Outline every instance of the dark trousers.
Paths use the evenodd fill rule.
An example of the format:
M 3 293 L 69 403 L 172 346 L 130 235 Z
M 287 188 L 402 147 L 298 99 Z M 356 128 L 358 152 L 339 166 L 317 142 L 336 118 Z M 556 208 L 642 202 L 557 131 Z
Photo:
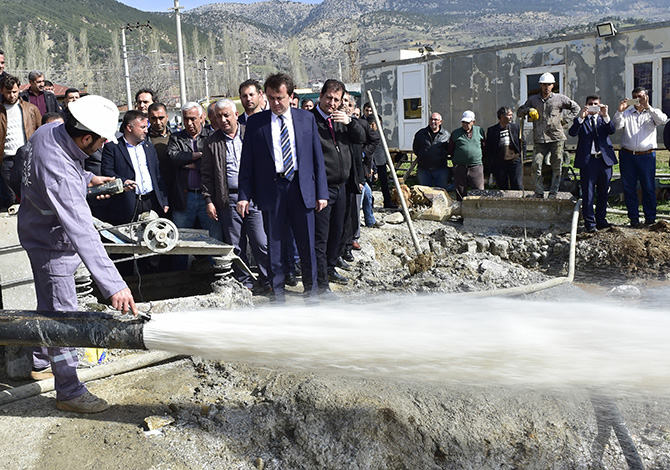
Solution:
M 334 269 L 340 254 L 340 245 L 343 233 L 343 227 L 347 204 L 346 191 L 344 185 L 337 187 L 328 187 L 329 198 L 327 207 L 315 214 L 315 245 L 317 272 L 317 280 L 320 287 L 328 287 L 328 269 Z
M 360 209 L 357 200 L 358 193 L 347 192 L 346 197 L 346 204 L 342 235 L 339 254 L 342 255 L 352 250 L 352 244 L 357 231 L 360 226 Z
M 585 168 L 580 169 L 580 181 L 583 201 L 582 208 L 582 213 L 586 229 L 590 229 L 598 225 L 606 223 L 607 198 L 608 198 L 610 180 L 612 176 L 612 167 L 606 165 L 602 158 L 595 158 L 592 156 L 589 160 Z M 595 214 L 594 211 L 594 197 L 596 199 Z
M 286 234 L 285 225 L 290 223 L 300 257 L 302 274 L 302 280 L 305 292 L 313 295 L 317 295 L 316 260 L 314 247 L 315 233 L 315 226 L 314 209 L 306 208 L 301 194 L 297 174 L 292 182 L 284 178 L 277 178 L 277 195 L 274 207 L 270 210 L 263 210 L 263 219 L 268 240 L 268 255 L 270 270 L 269 275 L 271 279 L 276 301 L 280 302 L 285 301 L 284 285 L 285 279 L 285 272 L 282 256 L 282 243 Z
M 249 206 L 249 212 L 243 219 L 236 210 L 236 206 L 238 199 L 238 194 L 230 192 L 228 207 L 218 211 L 219 221 L 213 223 L 221 225 L 224 242 L 233 246 L 235 252 L 248 267 L 250 265 L 247 255 L 247 246 L 250 246 L 259 271 L 259 280 L 262 286 L 269 285 L 268 274 L 267 245 L 267 239 L 264 227 L 262 214 L 252 201 Z M 234 264 L 233 269 L 236 279 L 248 288 L 254 287 L 251 275 Z
M 639 221 L 639 206 L 637 192 L 637 182 L 639 181 L 642 193 L 642 205 L 646 223 L 655 222 L 656 216 L 655 178 L 656 156 L 655 152 L 642 155 L 634 155 L 622 148 L 619 153 L 620 169 L 624 195 L 629 219 L 635 222 Z
M 468 185 L 472 189 L 484 189 L 484 179 L 483 166 L 482 164 L 476 165 L 464 165 L 458 164 L 454 166 L 454 181 L 457 200 L 460 200 L 467 195 L 467 189 Z
M 495 177 L 498 188 L 502 190 L 522 190 L 522 175 L 523 163 L 521 157 L 516 158 L 518 159 L 507 161 L 501 159 L 496 162 L 495 167 Z
M 12 169 L 14 165 L 14 156 L 8 156 L 3 159 L 1 166 L 1 172 L 2 180 L 0 183 L 0 207 L 8 207 L 17 202 L 16 196 L 11 186 L 10 181 Z

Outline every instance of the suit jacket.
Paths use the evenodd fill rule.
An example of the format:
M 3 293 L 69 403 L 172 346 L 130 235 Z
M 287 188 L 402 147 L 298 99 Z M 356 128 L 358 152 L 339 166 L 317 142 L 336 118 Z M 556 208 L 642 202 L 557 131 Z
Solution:
M 126 142 L 124 138 L 120 138 L 117 144 L 109 142 L 104 146 L 101 165 L 102 176 L 110 176 L 120 178 L 124 181 L 129 179 L 135 181 L 137 180 L 130 155 L 126 147 Z M 132 221 L 136 200 L 135 191 L 125 191 L 121 194 L 112 196 L 106 209 L 105 221 L 114 224 L 128 223 Z M 143 146 L 152 183 L 157 200 L 161 207 L 168 206 L 168 199 L 159 168 L 159 161 L 155 148 L 151 143 L 144 141 L 141 145 Z M 159 212 L 160 216 L 165 215 Z
M 581 169 L 586 167 L 591 156 L 591 151 L 593 142 L 596 136 L 589 115 L 580 125 L 579 118 L 574 118 L 573 124 L 568 131 L 569 135 L 574 136 L 578 136 L 578 142 L 574 166 Z M 618 162 L 609 136 L 615 133 L 615 127 L 612 119 L 606 124 L 599 114 L 596 118 L 597 136 L 603 160 L 607 166 L 613 166 Z
M 274 158 L 271 125 L 271 111 L 253 114 L 247 121 L 239 172 L 239 200 L 255 201 L 260 210 L 274 210 L 277 194 L 277 176 Z M 314 116 L 308 111 L 291 108 L 295 137 L 296 155 L 299 185 L 305 208 L 315 209 L 317 200 L 328 200 L 328 191 L 322 149 Z
M 192 155 L 194 151 L 191 145 L 192 139 L 185 129 L 181 131 L 171 134 L 168 143 L 168 155 L 172 163 L 174 172 L 171 178 L 173 182 L 169 188 L 170 209 L 179 211 L 186 210 L 187 202 L 187 195 L 189 187 L 188 182 L 188 174 L 190 170 L 182 167 L 194 162 L 200 171 L 200 159 L 194 161 Z M 196 138 L 196 145 L 197 151 L 202 151 L 206 140 L 213 132 L 209 129 L 203 126 L 202 130 Z
M 663 138 L 666 149 L 670 150 L 670 124 L 669 126 L 667 122 L 664 129 Z

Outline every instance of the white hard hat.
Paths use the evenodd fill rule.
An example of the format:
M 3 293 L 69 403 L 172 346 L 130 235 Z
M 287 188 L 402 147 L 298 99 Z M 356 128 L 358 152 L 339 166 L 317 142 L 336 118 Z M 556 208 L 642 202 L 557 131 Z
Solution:
M 118 125 L 119 111 L 116 105 L 108 99 L 98 95 L 88 95 L 68 104 L 68 109 L 72 115 L 78 122 L 77 128 L 91 131 L 112 142 L 117 143 L 116 133 L 118 129 Z
M 462 116 L 461 122 L 465 122 L 469 123 L 475 120 L 475 116 L 474 112 L 467 110 L 469 111 L 465 111 Z
M 555 82 L 555 78 L 553 74 L 549 72 L 545 72 L 540 76 L 539 81 L 540 84 L 554 84 Z

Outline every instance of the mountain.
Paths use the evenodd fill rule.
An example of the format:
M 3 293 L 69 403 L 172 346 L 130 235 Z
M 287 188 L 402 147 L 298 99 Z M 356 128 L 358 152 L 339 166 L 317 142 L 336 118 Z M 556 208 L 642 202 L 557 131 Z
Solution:
M 186 82 L 189 99 L 202 99 L 209 88 L 211 95 L 234 95 L 239 83 L 248 75 L 261 79 L 277 69 L 291 72 L 299 86 L 342 75 L 345 81 L 355 80 L 359 66 L 365 64 L 371 54 L 399 49 L 415 49 L 429 44 L 438 53 L 504 44 L 592 29 L 594 22 L 613 17 L 618 25 L 670 19 L 667 0 L 647 0 L 640 2 L 617 0 L 586 0 L 582 2 L 563 0 L 510 0 L 495 3 L 491 0 L 326 0 L 317 5 L 285 0 L 268 0 L 251 4 L 217 3 L 182 12 L 182 32 L 185 55 Z M 62 0 L 55 2 L 44 0 L 0 0 L 1 49 L 5 51 L 7 70 L 25 79 L 28 70 L 45 70 L 49 79 L 102 94 L 120 102 L 126 100 L 120 35 L 122 26 L 150 23 L 151 27 L 127 28 L 129 74 L 132 91 L 144 86 L 154 87 L 167 102 L 177 101 L 176 28 L 173 13 L 144 13 L 113 0 Z

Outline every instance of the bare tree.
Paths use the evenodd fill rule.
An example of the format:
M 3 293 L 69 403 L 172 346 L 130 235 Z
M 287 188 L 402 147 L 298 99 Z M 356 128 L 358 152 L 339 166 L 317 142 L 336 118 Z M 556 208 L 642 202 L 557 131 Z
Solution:
M 66 65 L 67 69 L 67 81 L 69 86 L 74 86 L 79 83 L 79 69 L 78 50 L 75 38 L 72 34 L 68 32 L 67 39 L 68 43 L 67 56 L 67 61 Z

